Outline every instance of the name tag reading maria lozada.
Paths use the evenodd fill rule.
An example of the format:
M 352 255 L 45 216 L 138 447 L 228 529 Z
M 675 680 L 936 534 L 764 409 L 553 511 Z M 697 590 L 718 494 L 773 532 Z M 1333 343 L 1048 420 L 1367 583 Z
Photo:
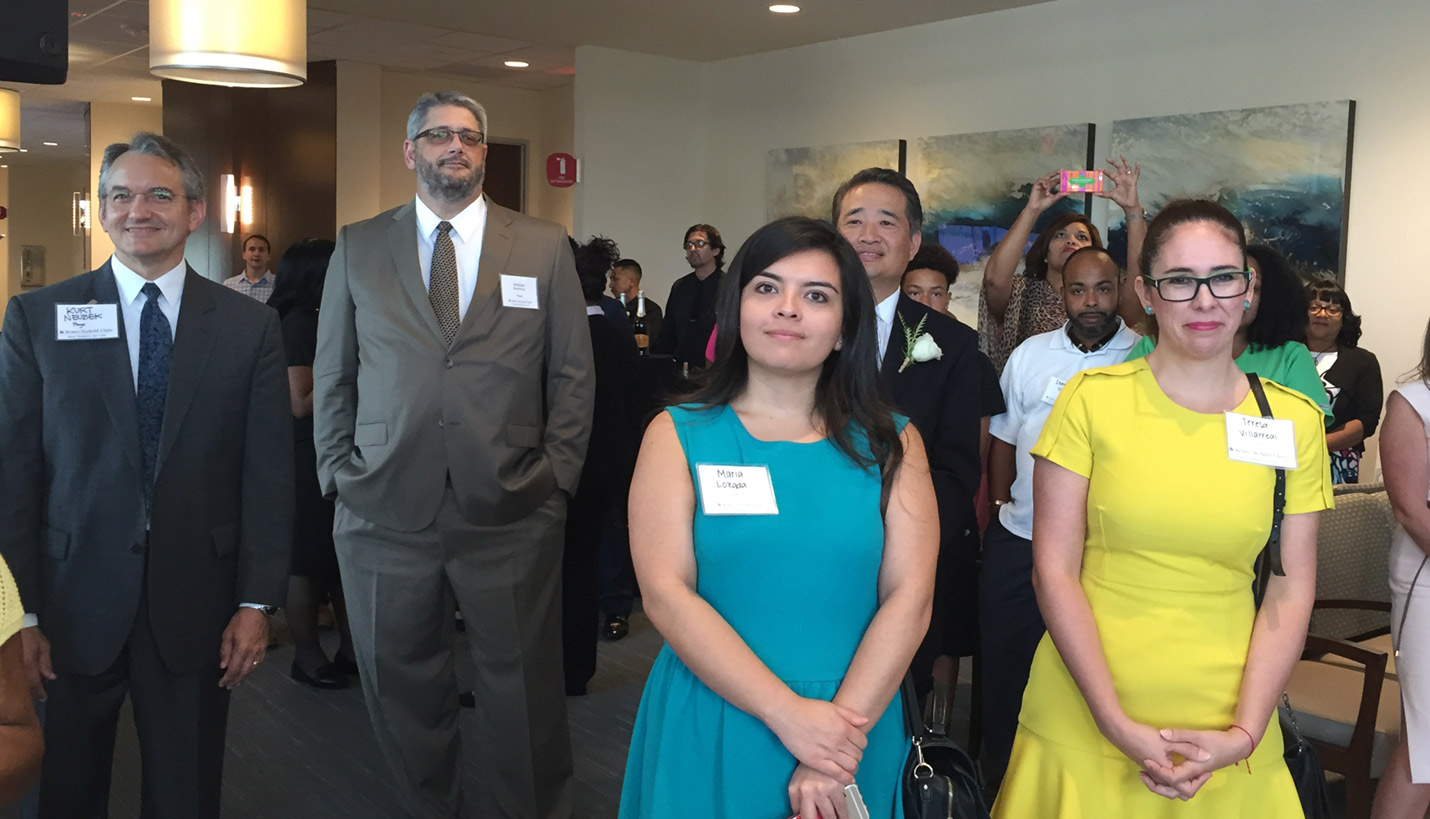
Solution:
M 707 515 L 778 515 L 778 510 L 768 466 L 698 464 L 696 468 L 703 513 Z
M 111 339 L 119 338 L 118 304 L 56 304 L 56 340 L 61 341 Z
M 1276 468 L 1293 470 L 1297 468 L 1297 456 L 1294 423 L 1287 419 L 1274 419 L 1244 415 L 1226 411 L 1227 445 L 1229 459 Z

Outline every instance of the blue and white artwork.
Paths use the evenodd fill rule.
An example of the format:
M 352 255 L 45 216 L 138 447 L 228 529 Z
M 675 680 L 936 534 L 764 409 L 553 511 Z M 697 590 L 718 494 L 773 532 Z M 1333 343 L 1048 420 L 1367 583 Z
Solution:
M 1283 252 L 1302 275 L 1333 276 L 1343 282 L 1346 220 L 1350 176 L 1349 151 L 1354 119 L 1354 101 L 1343 100 L 1114 121 L 1110 137 L 1110 154 L 1124 155 L 1142 165 L 1139 189 L 1142 204 L 1153 216 L 1168 201 L 1180 198 L 1209 198 L 1219 201 L 1243 221 L 1250 242 L 1267 244 Z M 1126 230 L 1122 212 L 1112 208 L 1108 243 L 1119 260 L 1125 254 Z
M 858 171 L 872 167 L 881 167 L 904 171 L 906 144 L 902 139 L 881 141 L 769 150 L 766 162 L 766 216 L 768 220 L 797 215 L 828 220 L 831 216 L 832 198 L 838 187 Z
M 924 209 L 923 241 L 940 243 L 953 254 L 960 264 L 959 278 L 951 289 L 950 312 L 969 326 L 977 326 L 977 311 L 984 264 L 992 248 L 1002 239 L 1026 204 L 1034 179 L 1049 172 L 1090 168 L 1093 127 L 1089 123 L 926 137 L 912 140 L 908 175 L 920 192 Z M 1085 212 L 1087 196 L 1072 196 L 1058 202 L 1043 215 L 1035 229 L 1067 211 Z

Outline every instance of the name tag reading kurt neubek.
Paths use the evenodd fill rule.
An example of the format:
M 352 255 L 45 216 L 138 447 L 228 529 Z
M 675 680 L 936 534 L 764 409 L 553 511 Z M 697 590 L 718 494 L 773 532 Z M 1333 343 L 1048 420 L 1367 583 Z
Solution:
M 119 338 L 118 304 L 56 304 L 56 340 L 61 341 L 110 339 Z
M 703 513 L 710 516 L 721 515 L 778 515 L 778 510 L 769 470 L 767 466 L 698 464 L 696 468 Z

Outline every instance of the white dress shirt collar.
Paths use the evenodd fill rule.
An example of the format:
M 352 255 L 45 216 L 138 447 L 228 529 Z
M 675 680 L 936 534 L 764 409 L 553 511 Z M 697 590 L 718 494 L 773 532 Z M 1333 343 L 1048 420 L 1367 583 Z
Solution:
M 112 255 L 110 261 L 111 267 L 122 304 L 131 305 L 140 297 L 143 286 L 148 281 L 123 263 L 116 255 Z M 182 260 L 178 265 L 153 281 L 159 288 L 164 299 L 171 305 L 177 306 L 181 301 L 187 267 L 186 261 Z
M 416 217 L 419 234 L 430 240 L 434 238 L 440 222 L 447 221 L 451 223 L 453 232 L 462 242 L 472 242 L 480 236 L 485 227 L 488 208 L 484 194 L 452 218 L 444 220 L 432 211 L 419 197 L 415 197 Z
M 877 338 L 879 343 L 878 352 L 878 364 L 882 364 L 892 332 L 898 302 L 901 291 L 897 289 L 894 292 L 876 305 L 876 322 Z

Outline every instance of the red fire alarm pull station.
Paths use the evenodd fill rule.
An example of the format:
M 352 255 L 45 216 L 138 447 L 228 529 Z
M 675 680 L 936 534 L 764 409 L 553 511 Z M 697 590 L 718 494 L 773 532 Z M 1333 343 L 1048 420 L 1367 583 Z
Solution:
M 0 220 L 7 218 L 8 214 L 8 209 L 4 206 L 0 206 Z
M 554 153 L 548 156 L 546 165 L 548 182 L 552 187 L 564 188 L 573 186 L 577 181 L 577 161 L 572 155 L 564 153 Z

